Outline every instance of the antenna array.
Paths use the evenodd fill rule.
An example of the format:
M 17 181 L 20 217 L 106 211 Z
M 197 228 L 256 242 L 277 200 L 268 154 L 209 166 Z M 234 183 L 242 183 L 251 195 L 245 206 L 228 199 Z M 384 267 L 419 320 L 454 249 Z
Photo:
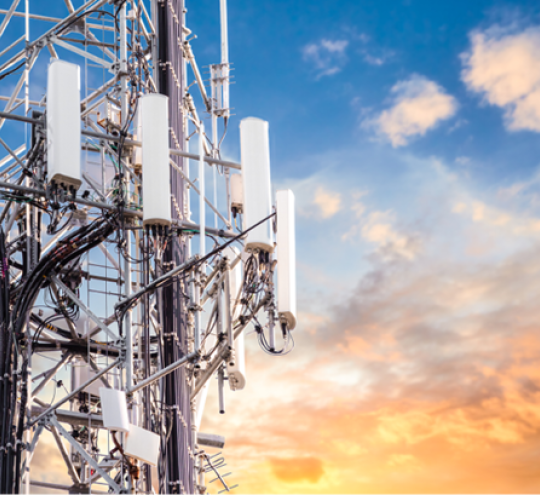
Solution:
M 222 159 L 221 148 L 231 116 L 226 0 L 220 0 L 221 62 L 210 66 L 209 89 L 203 80 L 195 58 L 183 0 L 89 0 L 76 6 L 69 0 L 55 3 L 67 13 L 63 19 L 30 11 L 31 1 L 13 0 L 8 10 L 0 10 L 0 41 L 10 35 L 13 42 L 0 52 L 0 84 L 12 92 L 0 97 L 6 103 L 0 114 L 0 144 L 7 154 L 0 162 L 0 417 L 0 493 L 29 493 L 31 485 L 77 493 L 115 492 L 206 493 L 206 484 L 218 481 L 226 492 L 231 489 L 221 471 L 225 458 L 208 454 L 204 447 L 223 449 L 224 437 L 198 431 L 211 378 L 217 376 L 221 413 L 225 412 L 223 392 L 226 381 L 232 390 L 242 390 L 246 384 L 244 330 L 253 324 L 262 349 L 273 356 L 287 354 L 293 346 L 291 331 L 296 326 L 296 300 L 294 247 L 294 197 L 290 191 L 279 191 L 274 204 L 271 188 L 267 122 L 249 117 L 241 122 L 241 164 Z M 38 443 L 52 437 L 64 462 L 70 483 L 58 484 L 33 478 L 32 462 Z M 56 2 L 34 2 L 36 9 Z M 197 149 L 189 150 L 194 137 Z

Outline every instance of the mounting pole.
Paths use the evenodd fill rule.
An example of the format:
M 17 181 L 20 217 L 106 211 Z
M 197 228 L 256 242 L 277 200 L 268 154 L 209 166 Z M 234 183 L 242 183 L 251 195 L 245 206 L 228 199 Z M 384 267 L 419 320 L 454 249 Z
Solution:
M 158 55 L 155 67 L 158 91 L 169 97 L 170 137 L 170 147 L 176 149 L 184 144 L 184 115 L 181 109 L 185 108 L 184 101 L 185 91 L 184 80 L 184 53 L 181 45 L 185 40 L 185 17 L 184 0 L 151 0 L 156 14 L 157 51 Z M 161 381 L 161 392 L 165 406 L 177 412 L 170 415 L 167 426 L 170 433 L 166 446 L 166 465 L 165 488 L 166 493 L 194 493 L 195 489 L 193 481 L 194 458 L 192 453 L 194 448 L 191 429 L 190 388 L 186 379 L 186 370 L 182 367 L 166 375 Z M 161 365 L 164 368 L 176 362 L 188 353 L 188 306 L 182 296 L 185 278 L 161 289 L 160 317 L 164 339 L 164 350 Z M 182 212 L 177 210 L 176 205 L 184 205 L 185 181 L 175 167 L 171 167 L 171 211 L 173 222 L 184 220 Z M 169 242 L 163 256 L 163 263 L 171 263 L 171 268 L 182 264 L 186 259 L 185 242 L 179 237 L 173 237 L 173 242 Z M 178 168 L 183 168 L 183 157 L 173 154 L 172 158 Z
M 227 4 L 227 0 L 220 0 L 220 13 L 221 35 L 221 58 L 223 82 L 223 108 L 229 109 L 229 82 L 228 78 L 229 74 L 229 58 L 228 35 L 228 25 Z
M 126 17 L 127 1 L 124 1 L 120 9 L 120 56 L 119 71 L 121 87 L 121 117 L 122 129 L 127 122 L 128 108 L 127 81 L 127 40 Z
M 206 221 L 205 202 L 205 178 L 204 155 L 204 148 L 203 144 L 205 137 L 205 130 L 204 125 L 201 121 L 199 129 L 199 213 L 200 235 L 200 257 L 202 258 L 206 255 L 205 242 Z

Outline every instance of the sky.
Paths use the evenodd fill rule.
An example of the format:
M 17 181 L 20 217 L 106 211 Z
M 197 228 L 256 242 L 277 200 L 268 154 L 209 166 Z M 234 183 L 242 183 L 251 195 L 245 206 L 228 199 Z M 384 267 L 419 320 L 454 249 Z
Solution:
M 229 0 L 230 59 L 235 70 L 230 102 L 235 109 L 223 151 L 226 158 L 239 160 L 238 124 L 243 117 L 254 116 L 269 121 L 273 188 L 292 188 L 297 202 L 298 327 L 294 330 L 295 350 L 285 357 L 269 357 L 258 346 L 254 334 L 247 336 L 247 388 L 226 394 L 226 415 L 219 415 L 214 383 L 201 430 L 226 436 L 225 458 L 238 493 L 537 493 L 540 488 L 540 372 L 537 363 L 540 352 L 540 255 L 540 7 L 533 1 L 457 1 L 444 3 L 415 0 L 296 0 Z M 218 0 L 187 1 L 187 25 L 198 37 L 191 45 L 201 67 L 219 61 Z M 55 463 L 46 446 L 35 462 L 45 472 Z
M 237 120 L 253 115 L 269 121 L 274 188 L 292 188 L 296 197 L 299 323 L 295 331 L 296 349 L 283 359 L 263 355 L 253 336 L 248 336 L 247 385 L 244 391 L 227 393 L 227 414 L 219 416 L 215 392 L 203 422 L 203 431 L 224 433 L 227 443 L 224 453 L 239 493 L 538 493 L 540 476 L 536 466 L 540 448 L 539 295 L 540 198 L 539 194 L 540 108 L 540 11 L 536 2 L 323 1 L 229 1 L 230 56 L 235 68 L 231 96 Z M 192 43 L 198 58 L 212 62 L 218 58 L 216 1 L 188 5 L 187 22 L 199 38 Z M 231 158 L 239 158 L 235 124 L 224 148 Z

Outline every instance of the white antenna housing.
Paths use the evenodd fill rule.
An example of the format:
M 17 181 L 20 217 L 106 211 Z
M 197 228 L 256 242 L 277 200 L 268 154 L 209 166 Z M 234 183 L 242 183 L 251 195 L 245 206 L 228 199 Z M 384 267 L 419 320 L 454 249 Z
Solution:
M 103 424 L 106 429 L 123 432 L 130 432 L 130 424 L 128 414 L 126 398 L 125 392 L 109 388 L 102 387 L 99 390 L 101 400 Z
M 232 391 L 241 390 L 245 387 L 246 381 L 245 354 L 245 342 L 244 331 L 234 340 L 234 355 L 235 357 L 233 366 L 227 361 L 227 369 L 229 380 L 229 385 Z M 240 307 L 236 305 L 236 299 L 242 282 L 242 276 L 241 261 L 239 261 L 235 267 L 230 270 L 229 280 L 230 290 L 230 296 L 231 312 L 236 308 L 236 312 L 231 314 L 234 320 Z M 240 254 L 239 250 L 232 246 L 228 246 L 223 251 L 224 256 L 226 256 L 231 264 L 233 263 Z
M 272 202 L 270 172 L 269 139 L 268 132 L 268 123 L 260 119 L 250 117 L 242 120 L 240 125 L 241 145 L 241 155 L 244 199 L 243 206 L 244 217 L 243 228 L 248 228 L 269 216 L 272 212 Z M 266 221 L 248 233 L 245 245 L 247 251 L 258 249 L 269 252 L 274 250 L 272 226 L 272 221 Z
M 147 463 L 153 466 L 157 466 L 160 443 L 160 439 L 159 435 L 132 424 L 131 424 L 124 451 L 126 455 Z
M 291 190 L 279 190 L 276 194 L 277 232 L 277 287 L 278 291 L 277 298 L 278 314 L 281 321 L 285 320 L 289 329 L 295 329 L 297 318 L 296 291 L 296 270 L 295 247 L 295 236 L 294 195 Z
M 230 178 L 231 202 L 231 207 L 236 209 L 237 213 L 242 213 L 243 209 L 243 203 L 244 201 L 242 175 L 240 174 L 233 174 Z
M 95 376 L 96 372 L 85 362 L 81 360 L 77 360 L 73 362 L 72 370 L 73 384 L 73 389 L 77 388 Z M 100 395 L 99 389 L 104 386 L 100 380 L 96 380 L 86 387 L 83 392 L 96 396 Z
M 137 141 L 142 141 L 142 113 L 141 108 L 138 108 L 137 113 L 135 117 L 135 128 L 134 139 Z M 133 165 L 136 169 L 142 167 L 143 160 L 142 159 L 142 146 L 133 146 Z
M 195 398 L 196 411 L 195 418 L 195 424 L 198 432 L 200 429 L 203 415 L 207 399 L 210 383 L 210 381 L 207 381 L 202 388 Z
M 48 65 L 47 94 L 47 154 L 48 176 L 49 181 L 62 185 L 66 188 L 71 187 L 78 189 L 81 184 L 81 134 L 80 69 L 78 65 L 55 59 Z
M 142 156 L 143 194 L 144 207 L 143 214 L 143 225 L 161 225 L 170 226 L 171 220 L 169 144 L 168 96 L 154 93 L 143 96 L 139 100 L 142 122 Z
M 234 352 L 235 358 L 234 365 L 231 366 L 230 363 L 227 363 L 227 368 L 230 387 L 232 391 L 243 390 L 246 384 L 245 350 L 245 339 L 244 332 L 241 332 L 234 342 Z

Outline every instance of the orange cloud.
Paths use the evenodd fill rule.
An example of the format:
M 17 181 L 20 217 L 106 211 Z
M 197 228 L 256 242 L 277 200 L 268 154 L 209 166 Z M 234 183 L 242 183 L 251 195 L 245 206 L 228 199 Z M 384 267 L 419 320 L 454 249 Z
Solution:
M 293 458 L 284 459 L 278 458 L 272 458 L 269 460 L 274 474 L 278 479 L 288 482 L 307 481 L 314 483 L 318 482 L 324 474 L 323 462 L 319 459 L 314 457 L 298 458 Z

